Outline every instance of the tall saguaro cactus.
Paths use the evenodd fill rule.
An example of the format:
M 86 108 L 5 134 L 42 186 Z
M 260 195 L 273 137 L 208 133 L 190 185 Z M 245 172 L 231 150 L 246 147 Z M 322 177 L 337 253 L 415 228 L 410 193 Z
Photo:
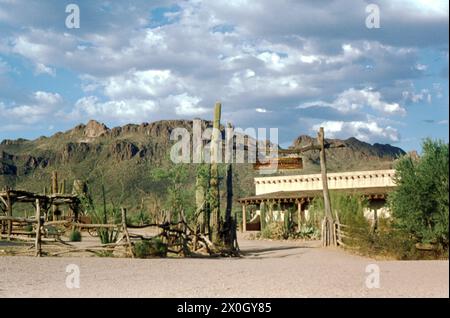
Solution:
M 207 199 L 208 194 L 209 190 L 210 180 L 210 166 L 206 164 L 202 163 L 197 169 L 196 184 L 196 193 L 195 193 L 197 213 L 198 217 L 198 222 L 200 226 L 200 233 L 205 234 L 210 232 L 209 223 L 210 217 L 209 212 L 209 203 Z
M 265 229 L 266 225 L 266 204 L 263 202 L 261 202 L 260 207 L 260 230 L 263 231 Z
M 217 102 L 215 105 L 213 125 L 213 130 L 211 140 L 211 157 L 210 155 L 211 165 L 210 187 L 209 192 L 209 205 L 211 213 L 211 238 L 214 243 L 220 241 L 220 202 L 219 181 L 219 177 L 218 166 L 219 158 L 220 137 L 221 103 Z

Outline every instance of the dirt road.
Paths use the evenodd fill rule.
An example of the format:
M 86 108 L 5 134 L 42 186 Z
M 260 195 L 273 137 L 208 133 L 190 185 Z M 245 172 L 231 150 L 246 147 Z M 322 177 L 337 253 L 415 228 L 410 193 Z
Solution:
M 449 261 L 378 261 L 352 255 L 342 251 L 317 247 L 317 243 L 273 242 L 240 240 L 240 244 L 244 254 L 243 258 L 209 259 L 128 259 L 87 257 L 83 258 L 68 258 L 0 257 L 0 297 L 449 297 Z M 80 288 L 70 289 L 66 287 L 66 267 L 70 264 L 78 265 L 80 272 Z M 367 265 L 376 264 L 368 269 L 380 268 L 379 288 L 368 288 L 365 281 L 376 287 L 375 272 L 366 273 Z

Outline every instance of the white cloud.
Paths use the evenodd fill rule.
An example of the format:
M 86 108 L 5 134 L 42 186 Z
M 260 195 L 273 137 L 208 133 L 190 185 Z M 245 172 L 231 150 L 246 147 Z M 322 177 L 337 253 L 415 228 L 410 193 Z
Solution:
M 117 100 L 102 102 L 95 96 L 88 96 L 80 99 L 76 102 L 74 110 L 69 116 L 73 116 L 86 118 L 99 118 L 113 120 L 118 120 L 121 122 L 133 121 L 134 122 L 141 122 L 151 118 L 153 114 L 157 111 L 158 107 L 154 101 L 148 100 L 131 99 L 125 100 Z
M 419 63 L 420 47 L 448 47 L 448 41 L 443 26 L 448 26 L 448 15 L 443 17 L 439 6 L 433 5 L 427 7 L 436 8 L 425 14 L 415 9 L 413 13 L 387 1 L 381 0 L 383 32 L 369 32 L 363 27 L 366 2 L 352 0 L 330 1 L 325 9 L 313 1 L 298 2 L 292 1 L 204 1 L 190 0 L 179 2 L 177 12 L 162 13 L 169 20 L 156 27 L 149 27 L 152 22 L 149 13 L 153 7 L 169 7 L 171 2 L 155 1 L 137 1 L 129 8 L 118 1 L 109 3 L 106 11 L 103 3 L 87 2 L 83 10 L 84 26 L 76 32 L 69 32 L 61 22 L 61 29 L 52 17 L 58 17 L 55 6 L 47 3 L 35 4 L 22 0 L 8 2 L 6 28 L 1 27 L 0 54 L 17 54 L 28 60 L 38 74 L 56 75 L 56 70 L 63 68 L 75 74 L 80 83 L 65 82 L 71 90 L 76 84 L 87 96 L 75 105 L 78 116 L 95 117 L 99 120 L 141 121 L 147 119 L 202 115 L 219 99 L 224 102 L 224 112 L 235 115 L 237 125 L 245 126 L 253 123 L 255 112 L 271 112 L 270 121 L 284 109 L 282 126 L 296 126 L 295 105 L 306 107 L 318 104 L 334 108 L 330 111 L 332 121 L 354 122 L 368 118 L 362 117 L 367 111 L 391 115 L 405 115 L 404 102 L 408 101 L 401 93 L 408 89 L 397 82 L 423 78 L 427 66 Z M 418 92 L 412 92 L 409 100 L 428 99 L 428 95 L 420 98 Z M 245 108 L 252 115 L 242 116 L 236 115 Z M 39 102 L 33 100 L 19 104 L 33 106 Z M 216 31 L 225 25 L 226 32 Z M 331 117 L 318 117 L 325 121 Z M 320 101 L 315 103 L 305 103 L 312 100 Z M 298 131 L 293 129 L 288 133 L 293 134 Z
M 172 77 L 170 70 L 148 70 L 144 71 L 132 71 L 122 76 L 112 77 L 108 78 L 103 84 L 105 93 L 108 97 L 116 99 L 119 98 L 142 97 L 155 97 L 165 93 L 167 94 L 167 89 L 175 89 L 179 85 L 174 77 Z
M 166 102 L 168 104 L 173 104 L 175 107 L 175 111 L 177 115 L 186 115 L 190 116 L 204 114 L 209 110 L 199 106 L 200 98 L 183 93 L 179 95 L 173 96 L 169 96 Z
M 326 106 L 334 108 L 344 113 L 356 112 L 361 110 L 365 107 L 368 107 L 386 114 L 401 115 L 406 115 L 406 110 L 397 103 L 390 103 L 382 100 L 381 93 L 367 88 L 359 90 L 352 88 L 346 90 L 339 94 L 335 100 L 332 103 L 321 101 L 302 103 L 298 108 L 307 108 L 313 106 Z
M 372 121 L 365 122 L 361 121 L 353 121 L 349 122 L 339 121 L 326 121 L 313 126 L 313 130 L 317 131 L 320 127 L 324 127 L 325 135 L 329 138 L 345 138 L 354 137 L 360 140 L 368 142 L 398 142 L 400 138 L 398 131 L 394 128 L 389 126 L 381 127 L 376 122 Z
M 57 93 L 53 93 L 41 91 L 38 91 L 33 93 L 30 99 L 30 102 L 19 105 L 14 105 L 7 107 L 4 103 L 0 103 L 0 110 L 5 119 L 17 123 L 33 124 L 44 120 L 48 120 L 49 117 L 60 111 L 63 101 L 62 97 Z
M 41 63 L 37 63 L 35 67 L 35 74 L 37 75 L 42 74 L 46 74 L 51 76 L 54 77 L 56 76 L 56 70 Z
M 53 93 L 42 91 L 36 91 L 33 95 L 33 99 L 40 105 L 56 105 L 61 103 L 63 99 L 62 99 L 61 95 L 57 93 Z
M 426 71 L 428 69 L 427 65 L 422 64 L 418 63 L 415 66 L 415 68 L 419 71 Z
M 414 91 L 404 91 L 403 90 L 402 95 L 405 101 L 410 101 L 414 103 L 425 101 L 428 103 L 432 103 L 432 96 L 429 89 L 422 89 L 417 93 Z

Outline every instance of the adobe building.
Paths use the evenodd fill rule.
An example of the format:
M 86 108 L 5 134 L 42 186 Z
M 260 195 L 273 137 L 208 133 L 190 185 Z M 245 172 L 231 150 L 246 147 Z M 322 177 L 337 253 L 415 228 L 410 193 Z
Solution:
M 260 204 L 264 202 L 269 210 L 268 215 L 273 215 L 273 219 L 279 221 L 283 221 L 285 211 L 294 207 L 297 213 L 294 213 L 293 218 L 297 225 L 309 217 L 308 209 L 311 202 L 317 196 L 323 197 L 321 174 L 306 174 L 302 175 L 293 175 L 266 177 L 257 177 L 254 179 L 255 189 L 255 195 L 238 199 L 238 202 L 242 204 L 242 208 L 243 222 L 242 227 L 243 231 L 260 230 L 259 211 Z M 382 216 L 386 217 L 389 216 L 389 211 L 386 207 L 386 198 L 390 191 L 396 186 L 394 180 L 395 170 L 391 169 L 389 170 L 355 171 L 351 172 L 328 173 L 328 186 L 331 193 L 336 192 L 346 193 L 350 195 L 360 195 L 366 198 L 369 204 L 365 212 L 365 216 L 370 219 Z M 247 214 L 250 214 L 250 222 L 246 222 Z

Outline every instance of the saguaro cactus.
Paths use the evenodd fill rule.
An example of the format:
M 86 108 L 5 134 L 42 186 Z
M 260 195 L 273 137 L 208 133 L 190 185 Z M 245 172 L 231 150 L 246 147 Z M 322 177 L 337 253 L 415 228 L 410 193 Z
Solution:
M 205 164 L 200 164 L 197 170 L 196 183 L 196 205 L 198 216 L 198 220 L 200 227 L 200 232 L 203 234 L 209 233 L 209 221 L 210 217 L 209 212 L 209 203 L 207 199 L 209 189 L 210 179 L 210 166 Z
M 265 229 L 266 225 L 266 204 L 263 202 L 261 202 L 260 207 L 260 230 L 263 231 Z
M 217 102 L 215 106 L 212 137 L 211 140 L 211 173 L 210 180 L 209 199 L 209 203 L 211 214 L 211 238 L 214 243 L 220 241 L 220 203 L 219 180 L 218 164 L 219 160 L 219 148 L 221 144 L 220 141 L 220 129 L 221 107 L 221 103 Z

